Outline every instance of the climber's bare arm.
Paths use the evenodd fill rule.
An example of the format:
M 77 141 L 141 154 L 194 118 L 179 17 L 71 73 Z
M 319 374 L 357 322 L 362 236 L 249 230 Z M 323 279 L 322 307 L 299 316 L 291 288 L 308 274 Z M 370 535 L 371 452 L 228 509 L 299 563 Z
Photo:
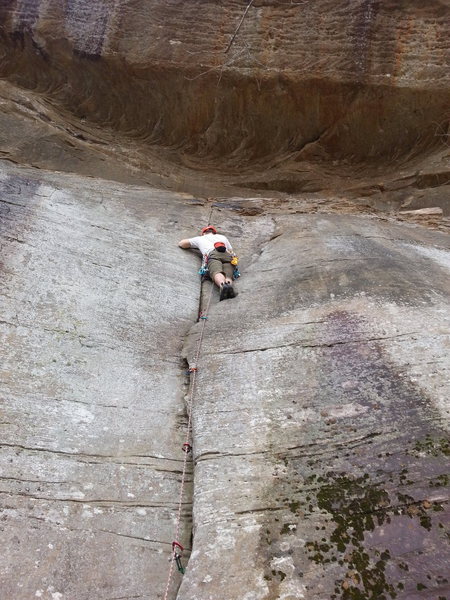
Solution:
M 187 249 L 190 248 L 190 244 L 189 239 L 183 239 L 178 243 L 179 247 Z

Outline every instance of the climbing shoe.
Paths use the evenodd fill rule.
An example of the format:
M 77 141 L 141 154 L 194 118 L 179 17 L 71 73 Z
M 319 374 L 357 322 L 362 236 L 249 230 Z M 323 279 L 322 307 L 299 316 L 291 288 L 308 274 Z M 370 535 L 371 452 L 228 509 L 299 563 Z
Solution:
M 225 283 L 223 283 L 220 288 L 220 301 L 225 300 L 223 299 L 228 299 L 229 295 L 229 288 L 230 288 L 229 284 Z
M 228 284 L 228 294 L 227 298 L 230 299 L 234 298 L 235 296 L 235 292 L 233 287 L 232 284 Z

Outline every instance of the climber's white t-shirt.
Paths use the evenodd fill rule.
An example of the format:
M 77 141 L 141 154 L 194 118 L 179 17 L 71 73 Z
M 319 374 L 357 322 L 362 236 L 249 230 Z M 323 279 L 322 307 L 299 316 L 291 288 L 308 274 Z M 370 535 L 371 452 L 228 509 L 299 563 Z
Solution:
M 217 242 L 223 242 L 225 245 L 228 252 L 232 252 L 232 248 L 230 243 L 227 238 L 223 235 L 219 234 L 208 233 L 202 236 L 198 236 L 189 239 L 190 247 L 199 249 L 202 255 L 208 255 L 214 248 L 214 244 Z

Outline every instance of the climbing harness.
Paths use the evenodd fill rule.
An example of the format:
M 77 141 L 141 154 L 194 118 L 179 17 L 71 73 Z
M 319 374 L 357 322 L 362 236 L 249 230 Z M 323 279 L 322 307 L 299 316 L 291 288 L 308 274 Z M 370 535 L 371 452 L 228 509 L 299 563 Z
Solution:
M 190 386 L 187 403 L 188 409 L 188 419 L 185 442 L 182 447 L 184 454 L 183 466 L 181 480 L 181 485 L 178 504 L 178 509 L 174 539 L 172 543 L 172 554 L 170 558 L 170 565 L 165 593 L 163 600 L 167 600 L 173 573 L 173 565 L 176 564 L 178 571 L 182 574 L 186 573 L 181 561 L 184 548 L 178 540 L 180 531 L 181 515 L 185 484 L 188 458 L 192 451 L 192 447 L 190 443 L 192 424 L 192 408 L 198 369 L 197 367 L 204 335 L 204 331 L 207 319 L 199 316 L 199 321 L 201 325 L 200 335 L 197 344 L 195 358 L 193 363 L 195 366 L 190 367 L 187 372 L 190 376 Z M 205 318 L 210 307 L 214 286 L 211 284 L 211 290 L 205 311 L 200 314 Z
M 208 264 L 208 257 L 206 254 L 203 258 L 201 266 L 198 272 L 199 276 L 205 277 L 209 275 Z M 240 272 L 238 268 L 238 263 L 239 259 L 235 254 L 230 262 L 234 266 L 233 275 L 233 279 L 236 279 L 240 277 Z

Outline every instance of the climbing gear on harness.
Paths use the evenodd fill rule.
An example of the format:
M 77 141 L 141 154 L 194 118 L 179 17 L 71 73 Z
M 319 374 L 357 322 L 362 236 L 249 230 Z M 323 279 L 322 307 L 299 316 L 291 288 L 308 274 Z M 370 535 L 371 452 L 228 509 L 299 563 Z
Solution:
M 181 560 L 182 553 L 184 549 L 182 545 L 175 541 L 172 544 L 173 558 L 175 561 L 177 565 L 178 571 L 183 574 L 185 573 L 185 570 L 182 565 Z
M 186 431 L 186 438 L 183 448 L 191 447 L 189 441 L 191 435 L 192 423 L 192 408 L 196 381 L 197 367 L 191 367 L 188 372 L 193 374 L 190 380 L 190 390 L 187 404 L 190 408 L 188 408 L 188 421 Z M 175 562 L 180 573 L 184 574 L 185 570 L 181 563 L 181 554 L 183 548 L 179 542 L 173 541 L 172 546 L 173 556 L 171 560 L 164 597 L 163 600 L 168 600 L 168 596 L 173 572 L 173 563 Z M 178 503 L 178 508 L 174 538 L 177 539 L 180 531 L 181 517 L 183 503 L 184 489 L 186 481 L 187 463 L 189 452 L 185 450 L 183 464 L 181 479 L 181 486 Z M 206 324 L 206 320 L 202 320 L 200 335 L 198 340 L 195 358 L 193 364 L 197 365 L 200 356 L 202 343 L 204 335 L 204 331 Z M 214 286 L 211 284 L 211 290 L 205 311 L 205 315 L 208 313 L 211 302 Z
M 203 256 L 202 264 L 198 272 L 199 275 L 203 276 L 208 274 L 208 268 L 207 263 L 208 265 L 208 256 L 206 255 Z
M 232 264 L 234 268 L 233 273 L 233 279 L 236 279 L 240 277 L 240 272 L 237 265 L 238 265 L 239 260 L 238 256 L 234 255 L 231 261 L 231 266 Z
M 202 227 L 201 234 L 202 235 L 208 231 L 212 231 L 212 233 L 217 234 L 217 231 L 215 227 L 211 226 L 207 226 L 203 228 Z

